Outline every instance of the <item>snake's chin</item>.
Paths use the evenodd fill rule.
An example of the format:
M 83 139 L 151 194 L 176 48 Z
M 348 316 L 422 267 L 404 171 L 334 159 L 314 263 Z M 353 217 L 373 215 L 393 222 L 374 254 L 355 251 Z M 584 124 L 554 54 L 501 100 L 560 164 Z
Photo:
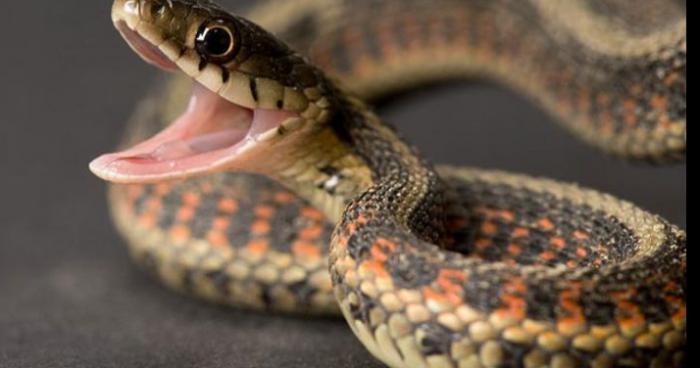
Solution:
M 172 179 L 180 179 L 220 171 L 225 167 L 230 167 L 234 161 L 248 160 L 246 153 L 267 143 L 286 119 L 296 118 L 298 114 L 275 110 L 253 109 L 235 104 L 195 82 L 191 99 L 185 112 L 165 129 L 151 138 L 123 151 L 102 155 L 90 163 L 91 171 L 105 180 L 121 183 L 149 183 Z M 135 51 L 150 63 L 168 71 L 178 70 L 177 66 L 153 45 L 124 25 L 119 30 Z

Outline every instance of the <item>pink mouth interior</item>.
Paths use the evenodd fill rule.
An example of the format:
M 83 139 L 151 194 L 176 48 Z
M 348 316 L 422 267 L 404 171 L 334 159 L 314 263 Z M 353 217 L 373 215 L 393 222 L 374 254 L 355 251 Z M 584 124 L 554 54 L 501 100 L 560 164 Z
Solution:
M 109 181 L 129 183 L 150 182 L 167 179 L 182 178 L 198 173 L 211 172 L 220 167 L 226 162 L 233 160 L 242 148 L 250 143 L 255 143 L 260 135 L 279 126 L 284 120 L 296 114 L 281 111 L 258 109 L 251 109 L 234 104 L 195 82 L 189 104 L 185 112 L 165 129 L 151 138 L 123 151 L 104 155 L 94 160 L 90 165 L 91 170 L 97 175 Z M 175 64 L 147 41 L 134 32 L 123 26 L 127 31 L 120 29 L 134 49 L 151 63 L 171 71 Z

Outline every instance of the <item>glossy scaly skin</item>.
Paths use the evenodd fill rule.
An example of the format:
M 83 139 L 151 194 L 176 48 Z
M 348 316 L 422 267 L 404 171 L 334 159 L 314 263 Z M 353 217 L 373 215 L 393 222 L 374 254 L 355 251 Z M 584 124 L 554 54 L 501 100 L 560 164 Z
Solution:
M 143 261 L 169 285 L 223 303 L 286 311 L 326 313 L 337 309 L 326 267 L 329 254 L 335 297 L 354 332 L 373 354 L 391 366 L 494 366 L 522 364 L 526 366 L 608 366 L 618 364 L 667 366 L 680 363 L 685 342 L 685 234 L 671 225 L 624 202 L 577 187 L 510 174 L 469 169 L 439 168 L 439 176 L 377 120 L 362 103 L 333 89 L 326 96 L 335 101 L 331 109 L 344 110 L 351 118 L 329 119 L 325 122 L 352 138 L 349 156 L 360 157 L 364 165 L 348 167 L 371 172 L 369 184 L 364 174 L 347 179 L 351 190 L 334 193 L 328 183 L 345 168 L 346 159 L 322 167 L 314 181 L 322 185 L 304 192 L 309 183 L 286 177 L 275 177 L 300 193 L 304 200 L 266 178 L 229 173 L 149 186 L 116 186 L 111 189 L 113 213 L 136 258 Z M 147 101 L 132 125 L 131 139 L 139 139 L 160 129 L 159 122 L 180 99 L 175 91 L 161 101 Z M 662 97 L 674 102 L 665 116 L 683 115 L 681 123 L 651 122 L 650 113 L 638 113 L 647 118 L 639 127 L 666 128 L 685 124 L 685 64 L 683 59 L 681 72 L 682 97 L 673 83 Z M 651 150 L 614 151 L 635 157 L 672 159 L 685 151 L 684 140 L 680 149 L 673 129 L 659 142 L 673 142 L 670 146 L 655 144 Z M 329 252 L 328 242 L 333 226 L 320 211 L 340 220 Z M 402 87 L 400 73 L 388 91 Z M 351 202 L 341 217 L 337 203 Z M 369 87 L 371 79 L 356 78 L 360 92 L 363 79 Z M 427 241 L 437 241 L 450 251 L 443 250 Z M 541 85 L 525 91 L 542 91 Z M 337 75 L 343 70 L 329 66 Z M 437 75 L 426 72 L 427 80 Z

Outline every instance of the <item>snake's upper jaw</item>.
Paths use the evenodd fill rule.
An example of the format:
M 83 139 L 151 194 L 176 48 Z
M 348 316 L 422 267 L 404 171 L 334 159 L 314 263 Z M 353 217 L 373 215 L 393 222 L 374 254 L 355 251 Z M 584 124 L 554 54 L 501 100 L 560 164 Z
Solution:
M 156 66 L 168 71 L 178 71 L 179 69 L 177 65 L 172 61 L 160 49 L 149 42 L 135 31 L 130 28 L 126 22 L 127 21 L 119 20 L 115 22 L 115 26 L 129 46 L 145 61 Z
M 98 176 L 109 181 L 123 183 L 144 183 L 183 178 L 228 170 L 256 171 L 261 168 L 270 166 L 270 162 L 284 153 L 289 144 L 279 142 L 278 138 L 299 120 L 299 113 L 278 109 L 262 109 L 253 101 L 222 97 L 211 85 L 213 78 L 196 67 L 202 59 L 191 51 L 186 57 L 167 51 L 167 37 L 154 25 L 148 22 L 153 16 L 143 16 L 145 11 L 162 3 L 153 1 L 116 0 L 113 15 L 115 25 L 129 45 L 146 61 L 168 71 L 183 70 L 196 80 L 190 103 L 184 114 L 158 134 L 126 150 L 101 156 L 90 163 L 90 169 Z M 247 80 L 228 81 L 231 91 L 251 88 Z M 288 132 L 283 142 L 290 142 L 289 136 Z M 233 93 L 234 97 L 241 95 Z

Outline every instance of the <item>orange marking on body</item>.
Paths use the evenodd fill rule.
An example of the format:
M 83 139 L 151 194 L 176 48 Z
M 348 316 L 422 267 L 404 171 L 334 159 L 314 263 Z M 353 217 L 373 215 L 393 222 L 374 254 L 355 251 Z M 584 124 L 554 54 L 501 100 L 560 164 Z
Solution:
M 485 60 L 492 60 L 493 50 L 493 44 L 494 26 L 492 20 L 488 17 L 482 15 L 478 17 L 476 21 L 479 37 L 477 37 L 478 46 L 477 50 L 476 55 L 481 57 Z
M 380 238 L 375 241 L 370 249 L 372 256 L 377 260 L 384 262 L 388 259 L 388 255 L 396 250 L 396 244 L 392 241 L 384 238 Z
M 397 245 L 394 241 L 384 238 L 377 238 L 375 242 L 376 245 L 382 248 L 386 248 L 387 249 L 391 252 L 395 251 L 397 247 Z
M 149 198 L 146 204 L 146 208 L 151 211 L 157 211 L 161 209 L 162 207 L 162 203 L 160 199 L 158 198 Z
M 370 253 L 372 258 L 378 260 L 376 261 L 384 262 L 388 259 L 387 255 L 383 253 L 381 249 L 375 244 L 375 245 L 370 248 Z
M 504 307 L 500 308 L 496 311 L 497 315 L 502 318 L 514 318 L 519 320 L 525 318 L 526 308 L 526 302 L 523 297 L 527 291 L 527 287 L 521 277 L 514 277 L 504 282 L 501 294 L 500 299 Z
M 630 88 L 630 94 L 633 96 L 638 96 L 642 93 L 643 89 L 643 87 L 638 83 L 634 83 Z
M 319 225 L 315 225 L 313 226 L 307 227 L 301 230 L 299 236 L 301 239 L 306 240 L 313 240 L 319 237 L 322 233 L 323 228 Z
M 213 187 L 211 183 L 209 182 L 205 182 L 200 185 L 200 188 L 203 193 L 210 193 L 213 191 Z
M 499 211 L 486 207 L 479 207 L 475 209 L 475 212 L 482 214 L 483 214 L 485 218 L 491 219 L 495 218 L 499 216 Z
M 562 114 L 566 116 L 570 115 L 574 112 L 574 108 L 573 101 L 570 96 L 566 96 L 564 91 L 560 96 L 561 97 L 558 104 L 558 107 Z M 563 77 L 559 84 L 565 86 L 569 84 L 568 80 L 571 77 L 567 76 Z
M 664 299 L 669 306 L 670 311 L 671 309 L 676 311 L 672 317 L 677 313 L 682 312 L 682 317 L 685 318 L 685 301 L 681 298 L 676 295 L 678 287 L 676 283 L 672 281 L 668 281 L 663 288 L 665 294 Z
M 213 220 L 212 224 L 212 228 L 219 231 L 223 231 L 230 226 L 230 219 L 225 217 L 218 217 Z
M 586 249 L 582 247 L 578 247 L 576 250 L 576 255 L 581 258 L 587 257 L 588 253 Z
M 442 277 L 459 280 L 461 282 L 465 281 L 467 277 L 466 276 L 464 272 L 464 271 L 457 269 L 451 269 L 443 268 L 445 269 L 440 269 L 439 274 L 440 277 Z
M 251 232 L 258 235 L 265 234 L 269 232 L 270 230 L 270 225 L 268 221 L 266 220 L 257 220 L 252 224 L 251 228 Z
M 215 230 L 213 230 L 207 233 L 207 240 L 213 245 L 219 247 L 225 247 L 229 245 L 228 240 L 226 236 L 223 232 Z
M 429 286 L 424 286 L 422 292 L 423 290 L 423 295 L 426 300 L 432 300 L 438 302 L 444 302 L 446 301 L 451 302 L 450 298 L 445 294 L 438 291 Z
M 171 186 L 169 184 L 165 183 L 157 183 L 154 188 L 154 192 L 159 196 L 164 196 L 171 190 Z
M 573 233 L 573 237 L 579 240 L 585 240 L 589 239 L 589 235 L 585 232 L 580 230 L 575 230 Z
M 508 245 L 507 250 L 511 255 L 516 256 L 522 253 L 522 248 L 517 244 L 512 243 Z
M 520 320 L 525 318 L 526 314 L 526 301 L 521 297 L 510 294 L 505 294 L 501 296 L 501 300 L 507 307 L 500 308 L 496 311 L 497 315 L 501 318 L 512 318 Z
M 506 210 L 502 210 L 498 212 L 499 217 L 504 220 L 510 222 L 511 222 L 515 219 L 515 215 L 513 212 Z
M 252 239 L 247 243 L 246 248 L 249 251 L 253 253 L 257 253 L 258 254 L 267 252 L 269 248 L 269 244 L 267 240 L 263 239 Z
M 628 289 L 611 292 L 610 294 L 616 304 L 618 311 L 616 320 L 619 325 L 624 327 L 633 328 L 645 323 L 645 319 L 638 305 L 630 301 L 636 295 L 637 291 L 635 288 L 631 287 Z
M 134 200 L 142 195 L 145 191 L 145 187 L 142 185 L 128 185 L 127 188 L 127 196 L 129 200 Z
M 420 39 L 420 29 L 418 26 L 418 22 L 416 17 L 411 14 L 406 14 L 403 19 L 403 27 L 401 28 L 405 33 L 406 38 L 407 42 L 407 48 L 410 49 L 417 48 L 421 46 L 419 41 Z
M 600 132 L 608 137 L 614 133 L 614 120 L 609 111 L 604 111 L 599 114 Z
M 396 43 L 394 42 L 392 28 L 393 30 L 393 26 L 389 20 L 385 20 L 377 25 L 376 32 L 384 59 L 389 60 L 394 60 L 395 56 L 397 52 Z
M 487 248 L 491 245 L 491 243 L 490 239 L 486 238 L 478 238 L 475 242 L 475 247 L 479 250 L 483 250 Z
M 355 61 L 353 69 L 355 74 L 358 76 L 365 76 L 371 74 L 374 65 L 374 61 L 369 57 L 369 54 L 365 53 L 361 53 Z
M 523 279 L 520 277 L 514 277 L 506 282 L 504 285 L 504 290 L 508 293 L 516 293 L 524 295 L 526 293 L 527 289 Z
M 671 318 L 674 323 L 678 324 L 686 320 L 686 308 L 685 304 L 684 304 L 677 306 L 677 310 L 676 312 L 672 314 Z
M 190 230 L 187 226 L 179 224 L 172 227 L 169 232 L 171 237 L 177 240 L 186 240 L 190 238 L 191 231 Z
M 156 217 L 154 214 L 150 213 L 145 213 L 140 216 L 138 221 L 141 226 L 148 228 L 150 228 L 154 226 L 156 222 Z
M 434 45 L 438 45 L 437 50 L 443 51 L 446 49 L 445 44 L 445 37 L 443 36 L 445 32 L 444 21 L 442 18 L 435 15 L 433 15 L 428 18 L 428 30 L 429 42 Z
M 369 270 L 373 272 L 376 277 L 390 277 L 386 270 L 383 262 L 376 260 L 364 260 L 360 265 L 360 267 Z
M 601 93 L 596 96 L 596 103 L 602 107 L 605 108 L 609 105 L 610 99 L 610 98 L 607 94 L 603 93 Z
M 668 281 L 664 286 L 663 291 L 668 293 L 669 292 L 673 292 L 679 286 L 673 281 Z
M 238 209 L 238 205 L 237 201 L 231 198 L 222 198 L 218 203 L 217 208 L 218 206 L 218 210 L 222 212 L 232 214 L 230 213 L 235 213 Z
M 651 107 L 657 110 L 665 111 L 667 109 L 668 101 L 667 97 L 665 96 L 659 95 L 655 95 L 651 97 L 650 102 Z
M 191 207 L 181 207 L 177 212 L 176 216 L 177 220 L 183 222 L 187 222 L 191 220 L 194 216 L 195 210 Z
M 272 217 L 274 214 L 275 210 L 273 207 L 266 205 L 260 205 L 256 207 L 254 211 L 256 216 L 268 219 Z
M 554 229 L 554 225 L 551 220 L 550 220 L 546 218 L 543 218 L 539 220 L 538 219 L 537 223 L 540 228 L 547 231 Z
M 550 261 L 555 258 L 555 254 L 553 252 L 549 251 L 545 251 L 539 254 L 540 258 L 544 260 L 545 261 Z
M 663 129 L 667 129 L 671 127 L 671 121 L 668 115 L 664 112 L 662 112 L 659 117 L 658 120 L 658 126 L 662 128 Z
M 348 223 L 346 227 L 345 228 L 345 232 L 349 234 L 353 233 L 356 231 L 357 227 L 358 226 L 354 223 Z
M 635 304 L 627 300 L 617 300 L 617 307 L 620 312 L 618 318 L 616 318 L 617 323 L 622 327 L 633 328 L 637 326 L 641 325 L 645 323 L 645 319 L 641 312 L 640 308 Z
M 461 299 L 461 294 L 463 290 L 462 285 L 466 279 L 466 276 L 463 271 L 454 269 L 441 269 L 438 274 L 436 281 L 437 286 L 444 291 L 446 295 L 454 295 Z
M 357 216 L 356 223 L 361 225 L 366 224 L 368 220 L 366 216 L 363 214 L 361 213 Z
M 527 237 L 531 234 L 530 233 L 529 229 L 521 227 L 517 227 L 513 229 L 512 233 L 512 237 L 516 238 Z
M 462 228 L 466 227 L 468 222 L 463 218 L 454 218 L 449 221 L 447 225 L 448 229 L 453 230 L 462 229 Z
M 550 244 L 556 248 L 558 249 L 562 249 L 566 246 L 566 242 L 564 238 L 555 236 L 555 237 L 550 238 Z
M 577 109 L 583 113 L 587 113 L 590 107 L 590 91 L 584 88 L 581 88 L 578 95 Z
M 640 308 L 636 308 L 634 313 L 627 317 L 620 318 L 616 321 L 621 327 L 626 328 L 634 328 L 645 324 L 646 320 L 639 309 Z
M 680 79 L 680 77 L 678 73 L 676 72 L 672 72 L 665 77 L 663 82 L 667 87 L 671 87 L 676 81 Z
M 557 322 L 557 328 L 562 331 L 567 330 L 571 330 L 575 327 L 586 323 L 585 318 L 582 313 L 571 317 L 566 317 L 560 318 Z
M 195 192 L 187 192 L 183 194 L 182 199 L 183 203 L 190 206 L 198 206 L 201 200 L 201 195 Z
M 320 221 L 324 219 L 324 217 L 323 213 L 312 207 L 304 207 L 301 211 L 302 216 L 306 217 L 313 220 Z
M 633 127 L 637 124 L 636 107 L 636 102 L 632 99 L 625 99 L 623 102 L 623 108 L 624 114 L 623 119 L 627 127 Z
M 674 295 L 668 295 L 664 296 L 665 301 L 670 305 L 675 306 L 681 305 L 683 302 L 682 298 L 680 298 Z
M 480 228 L 482 233 L 489 235 L 494 235 L 497 231 L 497 226 L 493 222 L 487 221 L 482 224 Z
M 498 318 L 503 319 L 514 319 L 519 320 L 524 318 L 525 312 L 518 309 L 507 307 L 502 307 L 504 308 L 499 308 L 494 311 L 494 313 Z M 503 296 L 501 300 L 505 303 L 518 303 L 518 299 L 522 301 L 522 299 L 509 296 Z
M 275 201 L 279 203 L 284 204 L 291 203 L 295 198 L 293 194 L 288 192 L 277 192 L 274 196 Z
M 562 310 L 566 312 L 567 315 L 561 318 L 557 322 L 557 326 L 559 330 L 570 330 L 574 327 L 585 323 L 585 317 L 583 313 L 583 309 L 579 303 L 581 287 L 581 282 L 571 282 L 568 289 L 562 291 L 559 296 L 559 304 Z
M 320 257 L 321 253 L 321 249 L 313 244 L 307 242 L 301 241 L 297 241 L 293 243 L 292 248 L 293 253 L 297 255 L 305 256 L 309 257 L 316 258 Z
M 618 300 L 627 300 L 633 296 L 636 292 L 636 290 L 632 289 L 626 289 L 624 290 L 619 290 L 610 292 L 610 295 L 613 299 Z
M 578 265 L 574 260 L 570 260 L 566 262 L 566 266 L 570 268 L 576 268 Z

